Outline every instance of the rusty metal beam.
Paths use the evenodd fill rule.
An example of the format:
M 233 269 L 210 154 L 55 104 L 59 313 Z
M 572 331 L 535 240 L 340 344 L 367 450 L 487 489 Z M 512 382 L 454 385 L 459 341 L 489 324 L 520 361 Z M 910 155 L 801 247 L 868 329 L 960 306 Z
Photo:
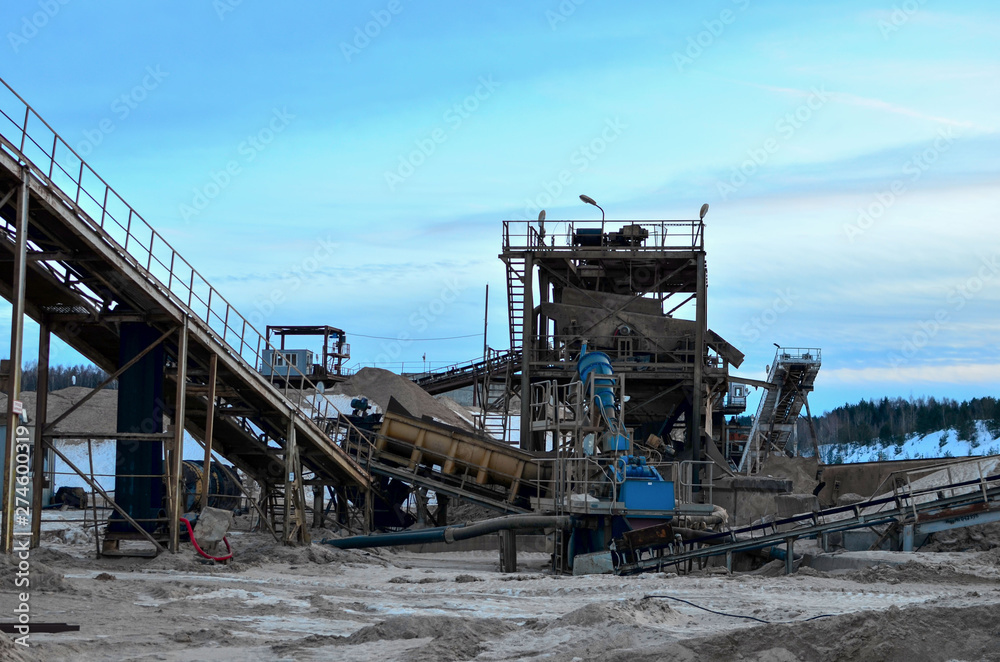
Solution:
M 8 392 L 6 418 L 7 422 L 4 452 L 4 472 L 2 484 L 3 514 L 3 526 L 0 532 L 0 551 L 10 554 L 13 550 L 15 509 L 15 468 L 17 431 L 18 427 L 14 407 L 21 390 L 23 335 L 25 311 L 25 288 L 27 241 L 29 222 L 29 204 L 30 198 L 29 179 L 30 175 L 27 168 L 22 167 L 17 219 L 13 282 L 12 317 L 10 344 L 10 376 L 8 380 Z

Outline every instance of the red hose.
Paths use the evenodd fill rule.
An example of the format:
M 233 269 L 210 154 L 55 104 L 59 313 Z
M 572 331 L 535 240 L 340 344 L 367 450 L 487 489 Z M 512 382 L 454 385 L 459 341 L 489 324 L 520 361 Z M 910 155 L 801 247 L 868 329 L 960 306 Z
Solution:
M 231 559 L 233 555 L 231 548 L 226 537 L 223 538 L 223 542 L 226 544 L 228 555 L 220 557 L 213 557 L 202 550 L 195 537 L 191 523 L 185 518 L 181 517 L 180 521 L 184 522 L 187 528 L 191 542 L 198 553 L 205 558 L 215 561 L 223 561 Z

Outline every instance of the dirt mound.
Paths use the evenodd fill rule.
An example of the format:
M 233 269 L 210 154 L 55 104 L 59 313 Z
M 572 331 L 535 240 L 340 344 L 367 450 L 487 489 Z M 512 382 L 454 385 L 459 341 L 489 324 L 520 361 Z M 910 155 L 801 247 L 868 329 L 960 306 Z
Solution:
M 385 411 L 391 398 L 395 398 L 413 417 L 420 418 L 428 416 L 442 423 L 469 431 L 476 432 L 469 419 L 458 414 L 449 406 L 430 395 L 410 380 L 402 376 L 383 369 L 373 368 L 363 368 L 350 378 L 331 389 L 331 393 L 352 396 L 365 396 Z
M 881 583 L 893 585 L 903 583 L 938 584 L 977 584 L 991 581 L 982 577 L 964 572 L 948 565 L 927 565 L 910 561 L 899 565 L 881 564 L 859 570 L 846 573 L 845 577 L 859 583 L 868 584 L 876 584 Z
M 572 611 L 556 619 L 549 624 L 548 628 L 575 626 L 584 627 L 601 626 L 613 623 L 625 625 L 664 625 L 685 620 L 662 599 L 646 598 L 609 602 L 595 602 Z
M 878 660 L 882 662 L 943 662 L 947 660 L 998 660 L 996 642 L 1000 636 L 1000 625 L 995 618 L 992 605 L 964 608 L 892 608 L 883 612 L 862 612 L 793 624 L 767 625 L 738 630 L 715 636 L 693 639 L 661 646 L 646 646 L 641 650 L 616 651 L 600 659 L 618 662 L 649 662 L 668 659 L 689 662 L 727 662 L 738 659 L 750 662 L 851 662 L 857 660 Z
M 414 662 L 438 660 L 466 660 L 476 656 L 483 640 L 496 638 L 516 628 L 514 624 L 494 619 L 475 619 L 448 617 L 400 615 L 391 617 L 381 623 L 366 627 L 343 639 L 340 643 L 351 645 L 389 640 L 431 638 L 430 643 L 420 647 L 404 659 Z
M 208 644 L 217 645 L 221 643 L 229 643 L 235 641 L 235 637 L 229 629 L 219 626 L 215 626 L 210 628 L 202 628 L 195 630 L 184 631 L 174 633 L 171 637 L 172 640 L 179 643 L 203 645 Z
M 15 595 L 19 592 L 23 591 L 49 593 L 77 593 L 75 589 L 65 580 L 63 575 L 36 558 L 32 552 L 28 562 L 29 568 L 27 577 L 28 583 L 26 587 L 17 583 L 26 577 L 18 577 L 20 560 L 14 555 L 0 555 L 0 592 L 9 595 Z
M 18 635 L 12 635 L 0 634 L 0 662 L 32 662 L 41 659 L 33 653 L 30 647 L 26 647 L 15 644 L 12 638 Z M 28 642 L 31 643 L 30 637 Z
M 1000 522 L 988 524 L 979 525 L 932 534 L 928 542 L 922 547 L 920 551 L 941 552 L 989 551 L 1000 547 Z
M 314 635 L 292 642 L 284 642 L 273 647 L 274 652 L 285 655 L 307 648 L 329 646 L 350 646 L 394 640 L 429 639 L 428 643 L 417 646 L 397 659 L 407 662 L 423 662 L 469 660 L 479 653 L 483 641 L 497 638 L 516 629 L 516 625 L 502 620 L 431 616 L 395 615 L 378 624 L 367 626 L 346 637 L 335 637 Z
M 118 391 L 110 389 L 102 389 L 86 403 L 77 409 L 55 427 L 55 432 L 79 431 L 83 430 L 93 433 L 93 438 L 101 438 L 102 433 L 112 435 L 116 432 L 116 418 Z M 47 422 L 53 421 L 91 392 L 92 388 L 76 386 L 49 392 L 47 402 Z M 35 413 L 37 393 L 33 391 L 23 391 L 19 397 L 30 417 Z M 59 441 L 60 446 L 78 444 L 86 445 L 85 439 L 75 441 Z M 0 410 L 5 411 L 7 399 L 6 394 L 0 394 Z
M 286 563 L 291 565 L 314 564 L 342 564 L 349 563 L 390 565 L 372 552 L 362 552 L 351 550 L 343 550 L 319 543 L 299 547 L 281 545 L 270 538 L 240 550 L 235 557 L 237 568 L 262 565 L 270 563 Z
M 142 591 L 142 596 L 147 597 L 156 602 L 166 602 L 183 599 L 193 595 L 200 593 L 203 589 L 186 582 L 172 582 L 170 583 L 152 585 L 147 589 Z
M 760 474 L 780 478 L 791 479 L 793 484 L 792 493 L 812 493 L 819 482 L 816 477 L 818 466 L 817 458 L 810 458 L 800 457 L 790 458 L 783 455 L 771 454 L 765 459 L 761 468 Z
M 498 515 L 497 511 L 470 502 L 454 499 L 449 504 L 447 514 L 449 523 L 460 523 L 480 521 L 497 517 Z

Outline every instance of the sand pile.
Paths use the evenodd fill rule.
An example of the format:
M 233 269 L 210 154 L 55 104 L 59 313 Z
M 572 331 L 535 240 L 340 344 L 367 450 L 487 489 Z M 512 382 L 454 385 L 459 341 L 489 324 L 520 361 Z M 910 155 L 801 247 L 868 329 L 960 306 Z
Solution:
M 117 390 L 103 389 L 81 407 L 56 426 L 55 431 L 75 433 L 83 432 L 92 433 L 94 438 L 100 438 L 103 433 L 113 434 L 116 430 L 117 420 Z M 93 390 L 86 387 L 70 387 L 49 392 L 47 404 L 47 422 L 51 422 Z M 37 392 L 27 391 L 21 394 L 20 398 L 30 421 L 34 420 Z M 6 412 L 7 395 L 0 393 L 0 412 Z
M 0 634 L 0 662 L 31 662 L 42 659 L 32 652 L 31 648 L 27 648 L 17 645 L 13 642 L 12 635 Z M 29 637 L 29 644 L 32 640 Z
M 611 644 L 622 634 L 612 629 L 606 635 L 606 649 L 595 648 L 589 640 L 562 650 L 558 659 L 619 662 L 651 662 L 665 660 L 684 662 L 729 662 L 736 659 L 751 662 L 852 662 L 858 660 L 877 660 L 881 662 L 943 662 L 953 660 L 995 660 L 999 658 L 995 643 L 1000 635 L 1000 626 L 992 615 L 991 605 L 962 608 L 891 608 L 883 612 L 861 612 L 796 623 L 753 626 L 716 635 L 676 641 L 651 641 L 646 637 L 621 650 Z
M 989 524 L 977 525 L 955 530 L 934 533 L 920 551 L 941 552 L 985 551 L 1000 548 L 1000 522 Z
M 793 484 L 792 493 L 810 494 L 819 483 L 816 477 L 818 463 L 817 459 L 812 457 L 800 457 L 790 458 L 784 455 L 775 454 L 770 454 L 764 461 L 760 473 L 763 476 L 791 479 Z
M 275 653 L 286 655 L 308 648 L 328 646 L 358 646 L 366 644 L 383 644 L 372 651 L 383 649 L 384 642 L 420 639 L 429 640 L 425 643 L 417 643 L 406 651 L 395 650 L 391 658 L 409 662 L 453 661 L 473 659 L 480 651 L 482 642 L 495 639 L 516 629 L 517 625 L 498 619 L 485 619 L 439 616 L 395 615 L 380 623 L 365 627 L 346 637 L 326 636 L 310 636 L 294 642 L 282 643 L 271 648 Z
M 251 566 L 258 566 L 273 563 L 283 563 L 293 565 L 316 564 L 375 564 L 389 566 L 388 562 L 382 559 L 373 551 L 343 550 L 316 542 L 306 546 L 286 546 L 279 543 L 269 536 L 265 538 L 262 536 L 252 542 L 240 540 L 239 548 L 234 544 L 234 558 L 236 569 L 241 569 Z
M 813 662 L 846 662 L 858 660 L 878 660 L 882 662 L 936 662 L 948 660 L 997 660 L 1000 655 L 995 644 L 1000 638 L 1000 626 L 990 605 L 965 608 L 891 608 L 883 612 L 863 612 L 800 623 L 753 627 L 717 636 L 695 639 L 651 649 L 616 652 L 601 659 L 634 662 L 670 659 L 703 662 L 720 662 L 738 659 L 759 662 L 796 662 L 802 660 Z
M 995 580 L 972 574 L 958 567 L 947 565 L 927 565 L 911 561 L 901 564 L 881 564 L 859 570 L 846 573 L 845 577 L 860 583 L 871 584 L 888 584 L 893 585 L 903 583 L 926 584 L 978 584 L 995 585 Z
M 611 602 L 599 602 L 591 603 L 565 614 L 551 622 L 547 627 L 551 628 L 572 626 L 589 627 L 613 624 L 647 626 L 665 626 L 687 620 L 671 608 L 666 600 L 645 597 L 640 599 L 633 599 Z
M 974 458 L 967 461 L 950 464 L 941 469 L 912 481 L 913 490 L 920 490 L 947 484 L 951 482 L 961 482 L 980 479 L 980 470 L 983 476 L 989 477 L 996 474 L 1000 465 L 1000 457 L 994 456 L 982 458 Z M 970 489 L 979 489 L 975 487 Z
M 428 416 L 442 423 L 473 432 L 475 430 L 469 419 L 458 414 L 447 404 L 433 397 L 407 378 L 383 369 L 373 368 L 363 368 L 350 378 L 332 388 L 330 393 L 352 396 L 365 396 L 385 411 L 391 398 L 395 398 L 411 415 L 417 418 Z
M 16 555 L 0 555 L 0 593 L 10 596 L 22 591 L 46 593 L 76 593 L 75 589 L 65 580 L 63 575 L 47 565 L 32 553 L 29 559 L 30 567 L 28 577 L 29 585 L 26 587 L 17 585 L 18 579 L 24 579 L 17 577 L 19 560 Z

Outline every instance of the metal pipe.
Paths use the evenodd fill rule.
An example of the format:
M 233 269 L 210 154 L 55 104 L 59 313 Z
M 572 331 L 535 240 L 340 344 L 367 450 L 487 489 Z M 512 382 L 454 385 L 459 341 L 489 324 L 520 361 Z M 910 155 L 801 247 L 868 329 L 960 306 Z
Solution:
M 512 515 L 468 524 L 460 527 L 450 527 L 445 529 L 445 541 L 449 543 L 507 530 L 538 528 L 556 528 L 565 530 L 573 527 L 573 518 L 569 516 Z
M 456 541 L 469 539 L 504 530 L 542 528 L 571 528 L 574 523 L 572 516 L 513 515 L 472 523 L 383 534 L 358 536 L 336 539 L 323 539 L 320 543 L 343 549 L 352 549 L 382 547 L 439 542 L 451 543 Z

